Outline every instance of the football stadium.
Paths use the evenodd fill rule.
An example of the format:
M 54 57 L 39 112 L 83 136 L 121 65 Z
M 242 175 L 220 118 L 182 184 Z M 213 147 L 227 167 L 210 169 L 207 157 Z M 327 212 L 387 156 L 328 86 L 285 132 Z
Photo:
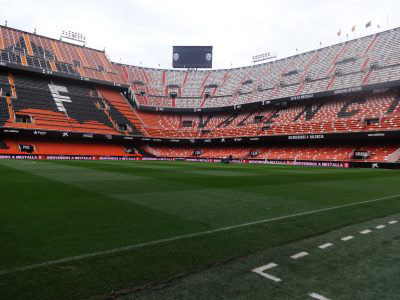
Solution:
M 253 56 L 252 63 L 242 66 L 212 67 L 225 54 L 209 44 L 181 46 L 171 41 L 168 68 L 125 63 L 111 58 L 105 50 L 87 45 L 83 33 L 66 30 L 57 37 L 2 22 L 0 30 L 0 299 L 396 299 L 400 296 L 400 27 L 379 24 L 365 16 L 365 22 L 334 32 L 336 42 L 317 46 L 282 57 L 271 51 Z M 356 35 L 361 26 L 365 34 Z

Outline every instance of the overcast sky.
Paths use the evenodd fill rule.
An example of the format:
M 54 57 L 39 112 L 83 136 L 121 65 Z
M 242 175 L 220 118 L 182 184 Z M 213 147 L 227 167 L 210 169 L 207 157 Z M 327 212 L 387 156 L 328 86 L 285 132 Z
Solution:
M 318 48 L 321 41 L 323 46 L 339 43 L 340 39 L 336 34 L 341 28 L 341 41 L 346 41 L 346 33 L 351 38 L 363 36 L 377 31 L 380 24 L 381 30 L 387 30 L 387 16 L 389 28 L 400 27 L 400 0 L 337 0 L 333 1 L 319 0 L 284 0 L 268 1 L 248 0 L 244 1 L 222 0 L 204 0 L 200 1 L 184 0 L 133 0 L 129 1 L 111 0 L 86 1 L 80 0 L 57 1 L 39 0 L 33 1 L 23 0 L 1 0 L 0 23 L 8 22 L 8 26 L 31 32 L 36 28 L 38 34 L 58 39 L 62 30 L 72 30 L 86 35 L 89 48 L 105 49 L 111 60 L 128 64 L 153 67 L 172 68 L 172 45 L 212 45 L 214 49 L 213 68 L 239 67 L 250 65 L 252 55 L 276 50 L 279 59 L 285 57 L 299 53 Z M 368 21 L 372 21 L 372 26 L 366 30 L 365 25 Z M 355 33 L 350 32 L 353 25 L 357 26 Z

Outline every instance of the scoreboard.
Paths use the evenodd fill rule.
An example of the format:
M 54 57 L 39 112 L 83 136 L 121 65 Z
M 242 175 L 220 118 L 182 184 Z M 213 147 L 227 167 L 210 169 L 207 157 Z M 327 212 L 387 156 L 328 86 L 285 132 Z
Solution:
M 173 55 L 172 59 L 173 63 L 173 68 L 212 68 L 213 50 L 213 46 L 173 46 Z

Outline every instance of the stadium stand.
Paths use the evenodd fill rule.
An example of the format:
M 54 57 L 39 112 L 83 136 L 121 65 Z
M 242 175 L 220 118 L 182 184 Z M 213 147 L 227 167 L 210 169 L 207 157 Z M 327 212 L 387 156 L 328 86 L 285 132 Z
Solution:
M 325 135 L 370 132 L 379 136 L 400 131 L 400 59 L 398 53 L 400 42 L 400 27 L 357 39 L 270 62 L 248 67 L 216 70 L 168 70 L 126 65 L 111 62 L 103 51 L 80 46 L 0 25 L 0 130 L 0 154 L 33 153 L 37 155 L 96 155 L 125 156 L 132 153 L 121 148 L 124 143 L 108 143 L 97 139 L 130 141 L 138 147 L 136 151 L 148 156 L 216 158 L 231 156 L 242 159 L 313 160 L 348 161 L 354 160 L 354 151 L 369 152 L 368 161 L 398 161 L 400 157 L 399 146 L 388 137 L 385 143 L 379 139 L 375 144 L 354 140 L 349 144 L 343 139 L 337 138 L 338 144 L 302 144 L 295 140 L 276 145 L 258 145 L 248 142 L 235 146 L 230 145 L 204 146 L 204 140 L 232 138 L 237 139 L 259 137 L 287 137 L 299 135 Z M 33 138 L 6 135 L 11 131 L 27 135 L 38 130 L 66 134 L 89 134 L 88 138 L 98 135 L 91 141 L 40 140 Z M 181 139 L 186 145 L 200 141 L 197 145 L 177 147 L 175 143 Z M 20 145 L 30 146 L 21 151 Z M 153 143 L 163 141 L 162 146 Z
M 13 79 L 13 85 L 15 89 L 15 96 L 11 96 L 11 102 L 12 110 L 15 114 L 15 120 L 8 119 L 5 125 L 9 127 L 22 128 L 29 128 L 66 131 L 88 132 L 110 134 L 128 134 L 141 135 L 140 131 L 132 124 L 130 120 L 112 104 L 111 100 L 106 100 L 99 95 L 96 89 L 88 85 L 77 82 L 62 80 L 55 78 L 40 77 L 23 74 L 14 74 L 10 73 Z M 18 122 L 18 116 L 23 116 L 27 118 L 27 122 Z M 3 119 L 7 117 L 5 107 L 4 101 L 2 101 L 1 108 L 5 111 Z M 124 104 L 120 104 L 120 108 L 126 109 L 128 103 Z M 124 100 L 120 94 L 120 103 L 123 103 Z M 131 110 L 130 114 L 134 114 Z

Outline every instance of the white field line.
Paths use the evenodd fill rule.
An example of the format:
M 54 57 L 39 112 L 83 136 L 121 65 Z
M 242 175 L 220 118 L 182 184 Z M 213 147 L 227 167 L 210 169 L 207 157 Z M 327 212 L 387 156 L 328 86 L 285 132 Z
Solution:
M 266 278 L 275 282 L 279 282 L 282 281 L 281 279 L 270 274 L 263 272 L 266 270 L 274 268 L 278 266 L 277 264 L 273 263 L 269 263 L 269 264 L 253 269 L 252 272 L 256 273 Z
M 383 225 L 379 225 L 374 228 L 378 229 L 382 229 L 385 228 L 385 225 L 381 224 Z
M 321 295 L 314 292 L 307 295 L 311 296 L 310 297 L 315 299 L 322 300 L 329 300 L 329 298 L 327 298 Z
M 398 223 L 398 221 L 396 220 L 391 221 L 387 222 L 392 225 Z
M 360 231 L 360 234 L 364 234 L 363 235 L 371 233 L 372 231 L 368 229 L 362 231 Z
M 341 240 L 344 241 L 348 241 L 354 238 L 353 236 L 344 236 L 346 237 L 342 237 Z
M 131 250 L 180 240 L 212 234 L 231 230 L 241 228 L 262 224 L 282 220 L 308 215 L 354 206 L 369 203 L 400 197 L 400 194 L 396 195 L 384 197 L 368 200 L 325 208 L 288 215 L 259 220 L 235 225 L 217 228 L 215 229 L 182 235 L 163 239 L 146 242 L 112 249 L 88 253 L 80 255 L 67 257 L 55 260 L 48 261 L 24 266 L 0 271 L 0 276 L 6 274 L 29 270 L 59 264 L 100 256 L 112 254 L 119 252 L 123 252 Z
M 308 253 L 303 251 L 304 252 L 300 252 L 291 256 L 289 256 L 293 259 L 298 259 L 303 257 L 309 255 Z
M 326 243 L 324 244 L 323 244 L 319 246 L 318 247 L 318 248 L 323 249 L 325 249 L 334 245 L 331 243 Z

